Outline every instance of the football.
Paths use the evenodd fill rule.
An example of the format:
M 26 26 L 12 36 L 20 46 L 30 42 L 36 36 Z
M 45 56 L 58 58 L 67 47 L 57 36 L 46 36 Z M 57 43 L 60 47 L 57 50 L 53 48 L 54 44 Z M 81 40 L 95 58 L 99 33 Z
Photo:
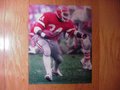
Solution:
M 43 31 L 46 35 L 47 36 L 51 38 L 54 37 L 54 33 L 48 30 L 45 30 Z

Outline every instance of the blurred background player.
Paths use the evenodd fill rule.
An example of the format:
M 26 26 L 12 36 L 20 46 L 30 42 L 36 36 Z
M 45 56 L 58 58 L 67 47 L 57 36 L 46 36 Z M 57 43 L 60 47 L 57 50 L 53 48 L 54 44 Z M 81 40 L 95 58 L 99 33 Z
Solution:
M 92 70 L 91 57 L 90 53 L 91 55 L 90 50 L 91 52 L 91 44 L 89 36 L 86 34 L 85 34 L 81 36 L 83 37 L 79 40 L 81 40 L 82 50 L 82 51 L 84 55 L 84 57 L 80 60 L 83 66 L 83 70 L 84 69 Z
M 71 20 L 76 24 L 79 31 L 88 35 L 90 38 L 91 40 L 92 35 L 91 37 L 92 31 L 92 22 L 91 18 L 92 20 L 91 15 L 91 7 L 87 6 L 83 6 L 85 7 L 81 7 L 80 9 L 76 9 L 72 14 Z
M 81 61 L 82 65 L 83 63 L 83 68 L 86 69 L 87 69 L 91 70 L 92 68 L 91 60 L 89 59 L 91 59 L 92 49 L 91 45 L 92 35 L 91 36 L 92 32 L 92 28 L 91 15 L 91 7 L 85 6 L 83 7 L 78 8 L 80 9 L 74 8 L 70 8 L 71 12 L 72 10 L 71 16 L 71 20 L 75 23 L 76 27 L 79 32 L 83 33 L 82 38 L 80 39 L 75 37 L 72 39 L 68 39 L 67 43 L 68 43 L 69 46 L 69 40 L 73 40 L 73 45 L 69 48 L 68 52 L 69 54 L 73 53 L 71 54 L 78 52 L 77 50 L 80 50 L 80 48 L 84 56 L 82 60 Z
M 74 25 L 70 19 L 70 14 L 68 8 L 64 6 L 61 6 L 60 8 L 59 6 L 55 12 L 47 12 L 42 15 L 41 16 L 34 24 L 32 30 L 32 31 L 35 35 L 35 37 L 37 37 L 36 43 L 35 43 L 40 49 L 42 46 L 43 52 L 43 60 L 46 72 L 45 79 L 49 80 L 47 81 L 52 81 L 52 74 L 54 74 L 62 76 L 61 72 L 60 74 L 59 66 L 63 59 L 61 55 L 61 51 L 59 46 L 58 41 L 60 39 L 60 35 L 63 33 L 68 33 L 70 37 L 71 36 L 74 36 L 80 38 L 81 38 L 81 33 L 77 31 L 75 27 L 74 26 Z M 54 65 L 52 68 L 51 65 L 51 56 L 54 60 Z M 34 35 L 32 38 L 34 39 Z

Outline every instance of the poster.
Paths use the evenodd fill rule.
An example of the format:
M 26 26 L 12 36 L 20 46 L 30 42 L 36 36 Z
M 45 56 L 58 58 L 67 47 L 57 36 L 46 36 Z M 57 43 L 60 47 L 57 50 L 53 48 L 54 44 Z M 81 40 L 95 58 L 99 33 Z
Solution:
M 68 6 L 62 5 L 43 5 L 39 4 L 41 5 L 30 5 L 29 8 L 29 20 L 28 24 L 29 36 L 28 40 L 29 40 L 28 52 L 29 60 L 29 83 L 32 84 L 71 84 L 92 83 L 92 31 L 92 17 L 91 13 L 92 9 L 90 6 L 84 6 L 66 5 Z

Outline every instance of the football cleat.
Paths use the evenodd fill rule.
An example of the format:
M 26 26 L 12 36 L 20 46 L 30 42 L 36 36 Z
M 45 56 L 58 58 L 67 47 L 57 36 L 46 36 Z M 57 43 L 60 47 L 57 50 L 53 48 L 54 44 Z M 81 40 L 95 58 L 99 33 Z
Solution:
M 88 68 L 88 70 L 92 70 L 92 65 L 89 65 Z
M 92 70 L 92 65 L 88 65 L 87 67 L 87 65 L 83 65 L 83 69 Z
M 48 74 L 46 76 L 45 74 L 45 79 L 51 82 L 52 80 L 52 76 Z
M 84 65 L 84 58 L 81 58 L 83 59 L 79 61 L 83 64 L 81 65 Z
M 92 70 L 92 65 L 89 59 L 85 64 L 86 64 L 88 70 Z
M 64 75 L 60 72 L 59 68 L 57 71 L 52 70 L 52 74 L 56 76 L 62 76 Z
M 34 47 L 29 46 L 29 50 L 28 53 L 31 54 L 36 54 L 36 51 Z
M 89 60 L 85 62 L 83 58 L 81 61 L 83 69 L 93 70 L 92 69 L 92 65 L 90 61 L 91 60 Z

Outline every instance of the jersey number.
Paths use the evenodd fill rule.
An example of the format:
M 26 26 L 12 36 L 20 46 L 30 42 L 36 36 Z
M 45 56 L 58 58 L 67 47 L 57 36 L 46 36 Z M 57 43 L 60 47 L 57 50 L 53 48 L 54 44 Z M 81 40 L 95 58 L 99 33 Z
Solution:
M 52 32 L 56 34 L 57 34 L 61 33 L 63 28 L 61 27 L 60 27 L 55 30 L 56 26 L 53 24 L 49 24 L 50 28 L 51 26 L 50 31 Z

